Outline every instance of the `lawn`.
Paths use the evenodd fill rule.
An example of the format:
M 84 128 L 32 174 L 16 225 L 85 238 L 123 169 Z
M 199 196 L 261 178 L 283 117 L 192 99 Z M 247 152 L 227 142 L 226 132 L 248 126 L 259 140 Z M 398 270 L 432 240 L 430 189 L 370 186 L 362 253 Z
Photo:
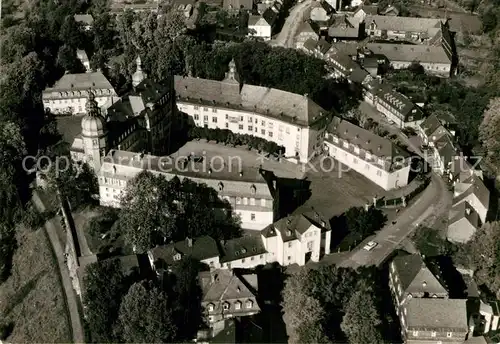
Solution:
M 41 343 L 68 343 L 72 341 L 71 329 L 63 292 L 57 267 L 50 244 L 43 229 L 33 231 L 20 227 L 17 231 L 17 241 L 19 246 L 13 258 L 13 267 L 12 274 L 6 282 L 0 285 L 0 313 L 4 322 L 14 322 L 14 327 L 12 333 L 7 339 L 8 342 L 17 343 L 36 342 Z

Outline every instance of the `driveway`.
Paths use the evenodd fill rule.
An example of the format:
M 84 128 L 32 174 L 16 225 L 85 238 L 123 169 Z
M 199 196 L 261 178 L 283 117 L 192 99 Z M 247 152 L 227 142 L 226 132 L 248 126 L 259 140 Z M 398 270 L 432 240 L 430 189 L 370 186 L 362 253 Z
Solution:
M 283 47 L 290 48 L 294 48 L 294 38 L 300 25 L 303 21 L 303 16 L 308 10 L 311 6 L 313 2 L 312 0 L 306 0 L 292 8 L 282 28 L 281 32 L 277 35 L 276 39 L 271 41 L 270 44 Z

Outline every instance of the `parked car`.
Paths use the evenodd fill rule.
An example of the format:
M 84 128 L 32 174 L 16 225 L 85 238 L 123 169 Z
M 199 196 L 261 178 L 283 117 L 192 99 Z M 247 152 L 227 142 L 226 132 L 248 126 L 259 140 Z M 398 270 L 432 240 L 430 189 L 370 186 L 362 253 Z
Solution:
M 363 248 L 364 250 L 369 251 L 373 250 L 373 249 L 379 244 L 373 241 L 371 241 L 367 243 Z

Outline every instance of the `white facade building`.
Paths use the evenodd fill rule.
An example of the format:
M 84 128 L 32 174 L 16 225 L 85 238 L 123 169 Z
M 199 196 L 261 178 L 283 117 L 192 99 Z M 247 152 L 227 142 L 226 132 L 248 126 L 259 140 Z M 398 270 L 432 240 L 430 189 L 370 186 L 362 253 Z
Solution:
M 240 85 L 236 77 L 234 62 L 232 62 L 227 78 L 222 81 L 217 81 L 198 78 L 176 76 L 175 81 L 178 109 L 191 117 L 196 126 L 211 128 L 228 129 L 237 134 L 248 134 L 271 141 L 285 148 L 285 157 L 292 161 L 307 162 L 317 154 L 321 153 L 323 133 L 326 126 L 327 112 L 305 95 L 300 95 L 280 90 L 260 86 L 246 85 Z
M 334 118 L 325 135 L 325 148 L 329 155 L 339 162 L 345 165 L 366 177 L 384 189 L 388 190 L 405 186 L 408 182 L 410 167 L 410 159 L 407 153 L 400 149 L 389 140 L 378 136 L 371 132 L 339 118 Z
M 57 81 L 53 87 L 46 88 L 43 92 L 42 97 L 43 103 L 45 108 L 50 110 L 53 114 L 85 114 L 85 107 L 89 94 L 88 90 L 92 90 L 99 107 L 103 106 L 107 102 L 113 97 L 117 96 L 116 92 L 111 84 L 101 72 L 90 72 L 92 73 L 70 74 L 65 74 L 61 79 Z
M 248 36 L 261 38 L 265 40 L 270 40 L 273 32 L 273 28 L 277 18 L 277 7 L 273 6 L 268 8 L 263 12 L 261 16 L 255 15 L 250 15 L 248 22 Z
M 182 168 L 181 163 L 174 158 L 166 157 L 160 157 L 124 151 L 115 150 L 110 152 L 104 159 L 98 175 L 100 198 L 101 205 L 115 207 L 120 207 L 120 197 L 129 181 L 145 169 L 153 173 L 161 174 L 169 180 L 176 176 L 181 179 L 188 178 L 198 183 L 203 183 L 217 190 L 221 198 L 228 201 L 236 214 L 240 216 L 242 228 L 256 230 L 262 229 L 274 221 L 273 191 L 270 187 L 274 176 L 271 172 L 253 168 L 249 168 L 242 171 L 234 171 L 228 166 L 215 166 L 216 161 L 211 161 L 210 166 L 213 170 L 206 168 L 206 161 L 198 163 L 190 161 Z

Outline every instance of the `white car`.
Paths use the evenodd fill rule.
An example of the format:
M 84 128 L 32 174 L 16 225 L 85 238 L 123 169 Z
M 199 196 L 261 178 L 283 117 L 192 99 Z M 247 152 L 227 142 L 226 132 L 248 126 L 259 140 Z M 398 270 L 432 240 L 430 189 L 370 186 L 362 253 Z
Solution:
M 373 241 L 371 241 L 367 243 L 363 248 L 364 250 L 369 251 L 370 251 L 376 247 L 379 244 Z

